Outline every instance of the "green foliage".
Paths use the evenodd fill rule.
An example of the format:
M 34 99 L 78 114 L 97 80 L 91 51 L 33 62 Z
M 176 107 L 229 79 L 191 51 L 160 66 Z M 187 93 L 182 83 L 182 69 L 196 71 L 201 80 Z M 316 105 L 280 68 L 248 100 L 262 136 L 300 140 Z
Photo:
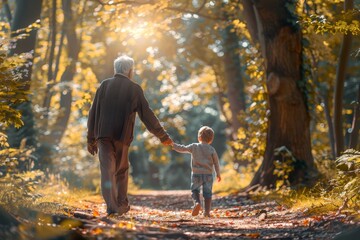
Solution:
M 245 65 L 245 69 L 246 76 L 250 79 L 247 79 L 247 94 L 249 101 L 249 105 L 245 112 L 239 114 L 239 120 L 242 126 L 237 133 L 236 140 L 229 143 L 230 146 L 235 149 L 235 163 L 238 167 L 242 165 L 247 165 L 254 170 L 258 166 L 264 155 L 265 149 L 267 126 L 268 121 L 267 114 L 268 109 L 267 96 L 265 84 L 265 72 L 263 66 L 263 58 L 261 58 L 260 53 L 254 47 L 250 47 L 245 51 L 250 52 L 251 50 L 251 55 L 244 55 L 243 60 Z
M 0 114 L 0 122 L 5 123 L 1 128 L 6 128 L 12 125 L 17 128 L 22 127 L 23 123 L 21 119 L 21 114 L 18 110 L 13 107 L 16 104 L 22 103 L 28 99 L 28 92 L 24 90 L 25 82 L 21 81 L 18 70 L 19 66 L 23 61 L 16 58 L 10 58 L 6 56 L 3 52 L 0 56 Z M 0 51 L 4 51 L 4 49 L 0 47 Z
M 291 24 L 294 29 L 299 29 L 300 27 L 300 25 L 298 21 L 298 16 L 295 10 L 297 10 L 296 9 L 298 2 L 299 1 L 294 0 L 290 0 L 285 2 L 285 6 L 288 12 L 289 18 L 288 17 L 287 22 Z
M 33 149 L 25 148 L 25 140 L 22 141 L 19 148 L 10 148 L 8 142 L 8 137 L 5 133 L 9 127 L 13 126 L 19 128 L 23 126 L 22 113 L 16 106 L 29 100 L 29 91 L 26 90 L 29 82 L 22 79 L 22 75 L 27 74 L 23 69 L 28 64 L 28 59 L 33 57 L 31 53 L 24 53 L 10 57 L 5 53 L 11 48 L 10 43 L 14 43 L 19 39 L 25 38 L 34 27 L 38 27 L 38 22 L 26 28 L 18 31 L 16 38 L 9 38 L 8 24 L 1 23 L 2 30 L 0 44 L 0 119 L 1 123 L 0 130 L 0 186 L 2 190 L 0 194 L 0 204 L 10 207 L 22 205 L 29 205 L 36 197 L 34 191 L 39 179 L 44 175 L 42 171 L 31 171 L 34 162 Z
M 336 73 L 338 62 L 338 56 L 341 40 L 344 34 L 348 34 L 359 35 L 359 10 L 354 10 L 343 12 L 339 12 L 343 7 L 343 1 L 313 0 L 299 4 L 297 12 L 300 16 L 303 35 L 303 67 L 302 72 L 304 81 L 300 87 L 306 95 L 309 101 L 308 107 L 311 118 L 311 130 L 312 150 L 315 160 L 320 161 L 331 158 L 335 160 L 334 150 L 331 146 L 331 133 L 329 129 L 332 124 L 331 120 L 332 116 L 333 102 Z M 346 82 L 344 92 L 344 131 L 351 126 L 352 111 L 348 104 L 356 99 L 356 84 L 353 84 L 356 80 L 359 69 L 359 65 L 355 55 L 351 53 L 346 73 Z M 358 38 L 353 37 L 353 46 L 359 45 Z
M 8 174 L 4 177 L 0 178 L 0 186 L 2 190 L 0 194 L 0 204 L 8 207 L 9 208 L 23 206 L 30 206 L 33 202 L 33 201 L 39 197 L 35 190 L 39 183 L 39 181 L 45 174 L 41 171 L 29 171 L 21 173 L 13 174 Z
M 21 127 L 23 124 L 21 110 L 16 109 L 15 106 L 28 100 L 28 96 L 29 92 L 24 89 L 28 82 L 22 80 L 21 77 L 22 72 L 21 67 L 27 64 L 27 60 L 31 55 L 27 54 L 23 54 L 11 57 L 7 56 L 4 52 L 9 48 L 9 41 L 11 40 L 5 38 L 0 45 L 0 120 L 2 124 L 0 127 L 0 173 L 2 177 L 9 173 L 13 174 L 18 173 L 20 169 L 24 170 L 24 169 L 28 170 L 31 166 L 31 158 L 32 150 L 24 148 L 25 142 L 23 142 L 19 149 L 10 148 L 7 140 L 8 138 L 5 132 L 9 126 L 13 126 L 17 128 Z
M 310 32 L 314 32 L 317 34 L 322 34 L 329 33 L 333 34 L 338 33 L 346 34 L 359 35 L 360 33 L 360 25 L 358 20 L 355 20 L 356 16 L 359 16 L 360 14 L 359 10 L 351 10 L 353 11 L 348 11 L 342 15 L 342 19 L 336 20 L 331 20 L 327 19 L 324 15 L 312 15 L 304 17 L 301 22 L 306 31 Z
M 352 149 L 348 149 L 338 158 L 336 160 L 336 167 L 338 171 L 336 178 L 332 182 L 333 187 L 334 185 L 334 190 L 340 192 L 340 197 L 344 199 L 348 205 L 353 206 L 355 205 L 358 209 L 360 207 L 358 204 L 360 200 L 360 152 Z
M 309 188 L 296 189 L 282 188 L 274 194 L 274 192 L 267 192 L 267 194 L 274 195 L 282 203 L 290 206 L 295 209 L 301 208 L 306 210 L 307 213 L 313 213 L 322 214 L 332 212 L 338 214 L 342 212 L 344 213 L 358 215 L 360 208 L 359 204 L 360 198 L 360 152 L 355 150 L 349 149 L 344 152 L 336 161 L 325 160 L 321 162 L 321 168 L 319 168 L 323 176 L 313 187 Z M 290 159 L 291 155 L 287 155 Z
M 296 160 L 296 159 L 292 154 L 290 150 L 289 150 L 284 146 L 281 147 L 277 148 L 274 151 L 274 155 L 276 160 L 274 162 L 274 167 L 273 174 L 278 177 L 277 178 L 275 185 L 277 190 L 285 186 L 290 186 L 289 178 L 290 174 L 294 171 L 294 167 Z
M 216 136 L 213 144 L 219 152 L 227 154 L 228 168 L 238 170 L 248 163 L 252 172 L 258 166 L 264 156 L 268 116 L 268 102 L 265 83 L 265 63 L 261 56 L 259 47 L 253 44 L 242 15 L 243 6 L 237 1 L 208 1 L 198 10 L 199 1 L 174 1 L 160 0 L 154 3 L 126 1 L 120 4 L 102 5 L 95 1 L 72 1 L 73 20 L 76 26 L 76 34 L 81 46 L 74 77 L 65 83 L 60 80 L 69 62 L 68 46 L 69 40 L 61 31 L 61 24 L 68 25 L 58 1 L 56 21 L 56 35 L 55 56 L 52 67 L 49 62 L 52 29 L 51 2 L 44 2 L 41 23 L 37 36 L 32 81 L 32 100 L 42 148 L 37 150 L 55 166 L 52 170 L 60 172 L 78 186 L 94 187 L 99 185 L 95 181 L 99 179 L 98 162 L 86 152 L 86 120 L 89 106 L 99 82 L 113 74 L 113 59 L 119 54 L 128 54 L 135 58 L 136 81 L 141 84 L 152 108 L 172 137 L 182 143 L 196 142 L 196 133 L 200 125 L 211 125 L 215 130 Z M 285 3 L 290 14 L 290 24 L 300 25 L 305 34 L 303 44 L 305 76 L 298 86 L 310 101 L 310 113 L 314 123 L 312 127 L 313 152 L 316 158 L 326 159 L 329 154 L 328 128 L 324 115 L 325 109 L 318 97 L 332 92 L 336 65 L 336 50 L 339 46 L 339 36 L 344 33 L 358 34 L 357 11 L 348 12 L 343 16 L 337 12 L 337 4 L 342 1 L 320 0 L 307 1 L 300 3 L 292 0 Z M 246 111 L 238 116 L 242 127 L 235 133 L 231 133 L 230 120 L 231 112 L 226 91 L 223 38 L 220 31 L 230 23 L 238 36 L 238 51 L 245 87 Z M 172 153 L 171 148 L 164 148 L 156 138 L 147 132 L 142 124 L 137 122 L 132 152 L 134 160 L 143 163 L 133 168 L 134 175 L 138 174 L 140 178 L 146 174 L 166 180 L 167 166 L 176 169 L 186 158 Z M 66 112 L 61 106 L 61 94 L 65 91 L 71 91 L 72 96 L 71 115 L 67 123 L 67 128 L 59 144 L 47 143 L 57 126 L 57 122 Z M 0 117 L 9 119 L 8 125 L 21 126 L 20 113 L 12 109 L 12 101 L 8 99 L 10 103 L 0 102 Z M 0 97 L 12 98 L 21 103 L 28 93 L 21 93 L 21 81 L 12 81 L 14 90 L 1 91 Z M 279 186 L 287 184 L 290 163 L 278 163 L 278 173 L 283 182 Z M 6 168 L 10 170 L 11 159 L 21 164 L 18 158 L 25 154 L 25 149 L 16 154 L 10 150 L 2 155 L 15 155 L 7 160 Z M 24 38 L 39 23 L 35 23 L 24 30 L 19 30 L 17 38 Z M 10 59 L 4 55 L 6 65 L 13 61 L 10 69 L 21 65 L 20 58 L 16 57 Z M 9 24 L 2 23 L 1 37 L 9 38 Z M 171 182 L 175 184 L 181 181 L 182 174 L 174 174 Z M 0 144 L 6 147 L 6 135 L 0 133 Z M 229 142 L 229 135 L 238 137 L 236 141 Z M 50 68 L 53 73 L 52 79 L 47 78 Z M 353 74 L 359 69 L 354 62 Z M 194 12 L 199 10 L 198 14 L 189 14 L 188 10 Z M 229 18 L 222 22 L 225 12 Z M 297 23 L 296 15 L 302 16 Z M 44 103 L 50 99 L 48 108 Z M 4 51 L 9 48 L 4 45 Z
M 22 147 L 18 149 L 16 148 L 5 148 L 0 150 L 0 176 L 4 176 L 8 173 L 13 174 L 18 173 L 25 170 L 29 170 L 32 169 L 33 165 L 33 155 L 32 157 L 33 150 Z

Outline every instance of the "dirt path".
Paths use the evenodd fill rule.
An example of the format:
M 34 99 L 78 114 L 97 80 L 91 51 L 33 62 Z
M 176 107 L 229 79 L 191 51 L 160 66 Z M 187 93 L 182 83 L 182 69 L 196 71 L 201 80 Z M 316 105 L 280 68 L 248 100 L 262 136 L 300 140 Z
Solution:
M 356 227 L 356 222 L 345 215 L 337 215 L 332 214 L 311 216 L 301 212 L 293 211 L 272 201 L 253 201 L 244 196 L 214 197 L 212 212 L 212 218 L 205 218 L 201 215 L 192 218 L 190 208 L 192 204 L 189 191 L 144 191 L 129 197 L 132 205 L 131 211 L 122 217 L 112 218 L 105 217 L 105 207 L 100 198 L 88 199 L 84 205 L 85 209 L 78 209 L 70 214 L 79 219 L 87 219 L 85 224 L 79 229 L 82 235 L 88 238 L 143 239 L 270 239 L 331 239 L 343 231 Z

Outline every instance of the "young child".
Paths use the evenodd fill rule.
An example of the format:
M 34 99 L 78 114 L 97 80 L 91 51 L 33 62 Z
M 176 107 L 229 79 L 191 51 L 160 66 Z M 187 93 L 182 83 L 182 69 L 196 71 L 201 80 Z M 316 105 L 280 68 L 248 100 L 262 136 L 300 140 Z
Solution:
M 215 149 L 210 145 L 214 138 L 214 131 L 210 127 L 204 126 L 199 129 L 198 134 L 198 139 L 199 143 L 193 143 L 186 146 L 173 143 L 173 149 L 178 152 L 183 153 L 191 153 L 191 164 L 192 168 L 191 185 L 192 197 L 194 201 L 194 205 L 192 211 L 192 216 L 197 216 L 201 210 L 200 195 L 200 189 L 202 185 L 202 187 L 205 206 L 204 217 L 210 217 L 211 201 L 212 194 L 213 176 L 213 170 L 215 167 L 215 170 L 218 182 L 222 181 L 221 180 L 219 165 L 219 161 L 218 156 Z

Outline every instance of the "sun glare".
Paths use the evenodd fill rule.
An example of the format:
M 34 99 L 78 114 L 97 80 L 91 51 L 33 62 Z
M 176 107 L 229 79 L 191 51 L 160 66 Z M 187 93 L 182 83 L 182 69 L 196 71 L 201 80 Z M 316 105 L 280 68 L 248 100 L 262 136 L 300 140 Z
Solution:
M 137 39 L 135 40 L 140 39 L 149 36 L 154 33 L 154 26 L 147 21 L 143 21 L 145 22 L 138 22 L 130 23 L 124 26 L 120 27 L 119 27 L 114 31 L 119 32 L 125 34 L 127 34 L 130 38 Z

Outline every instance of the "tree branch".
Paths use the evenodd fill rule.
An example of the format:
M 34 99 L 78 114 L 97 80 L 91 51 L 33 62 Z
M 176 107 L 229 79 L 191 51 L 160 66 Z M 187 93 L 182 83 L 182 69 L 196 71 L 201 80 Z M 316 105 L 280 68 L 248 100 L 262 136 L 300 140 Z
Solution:
M 201 17 L 212 20 L 220 20 L 224 21 L 228 20 L 226 18 L 217 16 L 217 17 L 205 14 L 200 13 L 198 10 L 196 11 L 180 8 L 170 7 L 166 7 L 165 10 L 168 10 L 178 12 L 191 14 L 195 14 Z
M 168 10 L 182 13 L 195 14 L 201 17 L 212 20 L 220 20 L 224 21 L 228 19 L 221 17 L 217 16 L 213 16 L 201 13 L 201 12 L 204 8 L 207 2 L 208 1 L 204 0 L 201 5 L 200 7 L 195 10 L 191 10 L 186 8 L 172 7 L 167 7 L 162 10 Z M 111 6 L 123 4 L 128 5 L 140 5 L 138 6 L 144 5 L 155 4 L 155 2 L 151 0 L 147 2 L 141 2 L 128 0 L 120 1 L 115 2 L 111 1 L 104 2 L 103 0 L 95 0 L 99 3 L 104 6 L 109 5 Z

